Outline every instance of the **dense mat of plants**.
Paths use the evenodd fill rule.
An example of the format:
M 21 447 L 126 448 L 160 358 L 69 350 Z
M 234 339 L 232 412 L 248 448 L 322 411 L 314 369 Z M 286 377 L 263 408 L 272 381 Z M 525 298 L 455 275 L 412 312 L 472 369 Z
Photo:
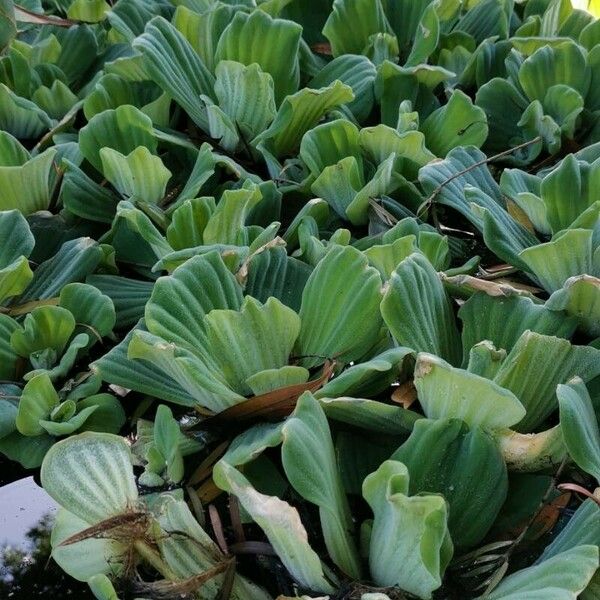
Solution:
M 41 469 L 41 484 L 60 506 L 52 536 L 53 558 L 70 576 L 88 583 L 96 598 L 185 598 L 253 600 L 292 596 L 376 600 L 419 599 L 559 600 L 600 598 L 600 432 L 600 20 L 564 0 L 121 0 L 1 0 L 0 9 L 0 452 L 26 469 Z

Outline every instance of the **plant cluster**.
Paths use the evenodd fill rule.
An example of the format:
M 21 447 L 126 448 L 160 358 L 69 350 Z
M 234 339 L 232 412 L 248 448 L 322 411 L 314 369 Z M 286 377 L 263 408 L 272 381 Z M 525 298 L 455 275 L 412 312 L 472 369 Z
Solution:
M 492 600 L 598 600 L 600 596 L 600 173 L 600 21 L 568 0 L 117 0 L 0 0 L 0 453 L 29 469 L 41 468 L 41 484 L 60 506 L 51 537 L 53 559 L 72 577 L 87 583 L 98 600 L 177 598 L 256 600 L 293 597 L 370 600 L 478 598 Z

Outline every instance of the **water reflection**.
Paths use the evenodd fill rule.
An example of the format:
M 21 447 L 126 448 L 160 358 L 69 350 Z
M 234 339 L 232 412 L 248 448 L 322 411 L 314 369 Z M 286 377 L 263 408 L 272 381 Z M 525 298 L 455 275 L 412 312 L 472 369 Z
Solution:
M 6 483 L 17 474 L 10 472 L 10 465 L 3 462 L 0 465 L 3 471 L 0 483 L 0 600 L 35 600 L 39 598 L 58 600 L 73 598 L 85 600 L 93 598 L 87 586 L 76 581 L 66 575 L 50 557 L 50 534 L 56 506 L 50 497 L 35 482 L 33 476 Z
M 64 573 L 50 558 L 50 534 L 53 518 L 52 514 L 46 514 L 32 527 L 28 529 L 20 545 L 5 545 L 0 550 L 0 599 L 25 600 L 41 598 L 50 598 L 57 600 L 68 598 L 88 599 L 93 598 L 87 586 L 74 580 Z

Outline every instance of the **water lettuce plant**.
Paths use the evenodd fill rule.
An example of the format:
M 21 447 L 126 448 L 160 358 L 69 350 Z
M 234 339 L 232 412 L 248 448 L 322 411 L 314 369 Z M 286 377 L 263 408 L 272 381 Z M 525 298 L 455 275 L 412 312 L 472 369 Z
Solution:
M 59 506 L 51 538 L 52 559 L 100 600 L 175 598 L 258 600 L 295 598 L 340 600 L 485 599 L 595 600 L 600 597 L 600 221 L 600 27 L 598 2 L 560 0 L 129 0 L 1 0 L 0 5 L 0 455 L 39 475 L 43 488 Z

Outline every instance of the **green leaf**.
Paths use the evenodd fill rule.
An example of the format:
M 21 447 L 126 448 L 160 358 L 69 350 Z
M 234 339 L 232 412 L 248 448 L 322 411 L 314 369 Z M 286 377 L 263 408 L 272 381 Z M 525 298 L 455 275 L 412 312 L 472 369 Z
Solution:
M 575 156 L 571 154 L 560 162 L 559 166 L 542 179 L 540 190 L 540 195 L 545 205 L 548 222 L 553 232 L 558 232 L 569 227 L 597 199 L 593 191 L 600 180 L 600 163 L 587 164 L 579 162 Z M 569 201 L 565 201 L 568 197 Z
M 333 398 L 347 396 L 359 398 L 364 397 L 373 397 L 385 391 L 395 382 L 399 380 L 404 373 L 414 357 L 414 352 L 408 348 L 400 347 L 387 350 L 367 361 L 356 364 L 346 369 L 327 383 L 314 394 L 316 398 Z
M 32 158 L 28 158 L 16 165 L 13 161 L 8 162 L 6 155 L 0 158 L 0 183 L 3 191 L 0 203 L 0 210 L 5 211 L 16 209 L 26 216 L 34 212 L 47 209 L 50 203 L 52 190 L 49 181 L 50 173 L 56 153 L 56 149 L 50 149 Z
M 543 553 L 536 562 L 539 564 L 564 552 L 582 545 L 600 545 L 600 507 L 591 498 L 585 500 L 577 509 L 565 526 L 545 549 Z
M 144 146 L 139 146 L 126 156 L 111 148 L 106 147 L 101 149 L 99 153 L 102 164 L 102 171 L 106 178 L 124 198 L 136 202 L 159 203 L 164 197 L 167 184 L 171 176 L 171 172 L 164 165 L 161 159 L 153 154 Z
M 443 573 L 453 554 L 453 548 L 447 526 L 448 512 L 444 498 L 437 495 L 422 495 L 409 497 L 409 474 L 406 466 L 397 461 L 387 460 L 363 481 L 363 495 L 375 514 L 369 547 L 369 563 L 372 577 L 378 586 L 396 586 L 423 599 L 430 598 L 432 592 L 441 586 Z
M 179 442 L 180 430 L 179 425 L 173 417 L 171 409 L 164 405 L 160 405 L 157 410 L 156 418 L 154 424 L 154 440 L 156 448 L 164 458 L 168 480 L 174 483 L 178 483 L 183 478 L 184 472 L 183 458 L 179 446 Z
M 98 171 L 103 172 L 103 167 L 100 150 L 105 147 L 111 148 L 125 155 L 133 151 L 140 146 L 144 146 L 155 154 L 157 146 L 157 141 L 154 134 L 151 119 L 134 106 L 128 105 L 122 105 L 113 110 L 106 110 L 92 117 L 86 126 L 82 127 L 79 133 L 79 141 L 81 153 Z
M 344 158 L 353 156 L 362 171 L 362 160 L 359 142 L 359 130 L 353 123 L 344 119 L 336 119 L 336 120 L 320 124 L 306 132 L 302 139 L 300 147 L 300 156 L 308 168 L 312 176 L 317 177 L 326 167 L 334 165 Z
M 201 528 L 196 519 L 184 501 L 175 499 L 172 495 L 162 495 L 157 517 L 162 533 L 157 540 L 161 555 L 172 571 L 182 580 L 198 576 L 217 565 L 223 558 L 219 548 L 206 532 Z M 239 574 L 234 574 L 231 592 L 231 600 L 270 600 L 270 596 L 260 588 Z M 223 584 L 223 578 L 215 577 L 204 582 L 200 592 L 208 598 L 216 598 Z
M 346 105 L 360 123 L 364 121 L 371 112 L 375 101 L 374 84 L 376 73 L 375 65 L 365 56 L 346 54 L 333 59 L 320 70 L 309 83 L 308 87 L 315 89 L 327 86 L 337 80 L 351 87 L 354 95 L 354 100 Z
M 447 104 L 435 111 L 422 123 L 421 130 L 425 136 L 427 146 L 436 156 L 445 157 L 449 151 L 458 146 L 470 146 L 481 147 L 487 138 L 488 130 L 486 114 L 481 108 L 474 106 L 470 98 L 459 90 L 454 90 Z
M 110 394 L 105 393 L 89 396 L 78 402 L 77 406 L 78 410 L 82 412 L 89 408 L 93 407 L 93 411 L 87 414 L 85 421 L 81 427 L 82 431 L 92 431 L 114 433 L 118 433 L 124 424 L 126 419 L 125 413 L 119 401 Z
M 146 303 L 150 297 L 154 285 L 154 281 L 145 281 L 112 275 L 92 275 L 86 278 L 86 282 L 95 287 L 105 296 L 109 297 L 112 301 L 116 317 L 115 325 L 118 329 L 134 325 L 143 317 Z
M 142 360 L 135 360 L 128 358 L 128 348 L 134 334 L 141 326 L 133 328 L 122 341 L 101 357 L 90 365 L 92 372 L 98 375 L 106 382 L 120 386 L 126 389 L 131 389 L 168 401 L 185 406 L 194 406 L 196 402 L 193 396 L 170 377 L 150 363 Z
M 240 63 L 228 60 L 221 60 L 217 66 L 215 73 L 216 77 L 215 92 L 219 106 L 237 128 L 244 140 L 248 143 L 267 128 L 274 119 L 276 111 L 273 79 L 268 72 L 263 72 L 258 64 L 254 63 L 247 66 Z
M 113 329 L 116 317 L 114 307 L 110 298 L 91 285 L 80 283 L 71 283 L 62 288 L 59 298 L 59 306 L 70 311 L 80 329 L 94 338 L 107 336 Z
M 258 372 L 246 378 L 245 383 L 250 389 L 254 395 L 261 395 L 285 387 L 306 383 L 310 377 L 310 372 L 302 367 L 288 365 L 274 369 L 267 369 Z
M 301 304 L 303 290 L 312 271 L 311 267 L 305 263 L 287 255 L 286 249 L 281 247 L 273 247 L 252 256 L 248 263 L 248 275 L 245 285 L 245 294 L 253 297 L 265 303 L 270 297 L 274 297 L 295 311 L 299 311 Z
M 470 430 L 462 421 L 451 419 L 434 420 L 422 419 L 417 421 L 410 438 L 390 457 L 405 464 L 410 474 L 409 491 L 411 495 L 422 493 L 438 493 L 443 495 L 449 506 L 448 527 L 454 543 L 460 547 L 472 547 L 480 543 L 494 522 L 507 496 L 508 482 L 506 466 L 496 442 L 489 434 L 476 427 Z
M 461 306 L 458 315 L 462 322 L 463 365 L 465 365 L 471 348 L 478 343 L 488 339 L 496 348 L 510 352 L 522 334 L 527 330 L 546 335 L 554 335 L 558 337 L 570 338 L 574 331 L 576 325 L 573 319 L 567 317 L 549 304 L 537 304 L 530 298 L 508 290 L 495 296 L 485 292 L 476 292 Z
M 34 309 L 26 316 L 23 325 L 14 331 L 11 336 L 11 345 L 20 356 L 26 357 L 35 352 L 51 349 L 60 355 L 65 348 L 75 328 L 75 320 L 72 314 L 66 309 L 56 306 L 41 306 Z
M 0 378 L 11 380 L 15 378 L 15 370 L 20 357 L 13 348 L 10 342 L 10 338 L 15 331 L 20 330 L 19 324 L 9 316 L 4 314 L 0 314 Z
M 56 297 L 66 284 L 83 280 L 89 274 L 95 270 L 103 256 L 103 252 L 98 243 L 90 238 L 79 238 L 65 242 L 54 256 L 41 264 L 35 271 L 32 281 L 20 298 L 20 303 L 32 300 L 41 300 Z
M 427 417 L 435 419 L 445 418 L 462 419 L 471 427 L 480 427 L 484 429 L 499 429 L 512 426 L 522 420 L 526 412 L 525 408 L 513 393 L 494 382 L 469 372 L 452 367 L 441 359 L 430 354 L 420 353 L 417 358 L 414 382 L 420 402 Z M 498 374 L 497 380 L 503 381 Z
M 17 33 L 14 4 L 12 0 L 3 0 L 0 6 L 0 50 L 4 51 L 4 50 L 10 43 Z
M 518 75 L 519 82 L 530 101 L 535 100 L 543 101 L 549 89 L 556 84 L 566 85 L 576 90 L 585 97 L 589 86 L 590 74 L 586 64 L 585 54 L 581 47 L 570 41 L 555 47 L 545 46 L 535 52 L 522 63 Z
M 406 436 L 412 429 L 416 421 L 423 417 L 417 413 L 399 407 L 386 404 L 379 401 L 356 398 L 343 397 L 339 398 L 320 398 L 321 404 L 328 418 L 374 432 L 395 435 L 401 435 Z
M 586 275 L 582 275 L 567 279 L 563 287 L 553 293 L 546 303 L 547 307 L 553 310 L 562 310 L 577 320 L 580 328 L 591 337 L 600 336 L 600 279 Z
M 248 377 L 267 369 L 277 369 L 287 365 L 289 356 L 300 330 L 300 319 L 296 313 L 274 298 L 269 298 L 264 305 L 247 295 L 238 311 L 213 309 L 205 318 L 208 345 L 213 358 L 231 388 L 244 396 L 251 391 L 245 382 Z
M 460 349 L 457 343 L 459 336 L 450 302 L 436 271 L 425 257 L 418 253 L 413 253 L 401 262 L 391 277 L 381 304 L 381 313 L 385 322 L 394 338 L 399 344 L 420 352 L 428 352 L 437 355 L 454 364 L 458 364 L 460 360 Z
M 285 472 L 294 489 L 305 499 L 319 507 L 320 520 L 327 549 L 332 559 L 343 572 L 355 579 L 360 578 L 360 565 L 357 551 L 353 539 L 353 525 L 349 507 L 337 467 L 334 447 L 326 417 L 321 407 L 311 394 L 307 392 L 301 396 L 292 415 L 287 419 L 282 429 L 282 461 Z
M 112 191 L 98 184 L 85 174 L 82 170 L 67 159 L 63 159 L 63 167 L 65 171 L 60 192 L 60 200 L 68 211 L 74 215 L 90 220 L 105 223 L 111 223 L 114 217 L 119 199 Z
M 51 128 L 54 123 L 46 113 L 33 102 L 17 95 L 7 87 L 4 83 L 0 83 L 0 129 L 19 139 L 35 139 Z
M 110 434 L 94 433 L 84 433 L 66 439 L 55 444 L 46 455 L 41 470 L 41 479 L 43 487 L 56 502 L 87 523 L 94 524 L 106 518 L 120 514 L 135 506 L 138 496 L 133 471 L 129 447 L 123 438 Z
M 583 470 L 596 478 L 600 483 L 600 431 L 597 419 L 587 388 L 581 379 L 575 378 L 564 385 L 558 385 L 557 394 L 560 410 L 560 424 L 567 450 L 577 465 Z
M 269 128 L 252 141 L 263 154 L 268 153 L 277 158 L 290 155 L 299 148 L 302 138 L 307 131 L 316 125 L 325 114 L 333 109 L 354 99 L 351 88 L 336 80 L 330 86 L 318 89 L 305 88 L 296 93 L 285 98 Z M 272 173 L 273 177 L 279 173 Z
M 550 597 L 554 600 L 575 600 L 585 588 L 598 567 L 598 546 L 580 545 L 550 558 L 542 563 L 516 572 L 505 578 L 495 590 L 485 596 L 485 600 L 534 600 L 538 598 Z
M 344 362 L 355 360 L 365 353 L 376 341 L 381 325 L 379 310 L 381 280 L 377 271 L 368 265 L 366 257 L 353 247 L 336 247 L 332 248 L 320 262 L 310 276 L 304 289 L 300 314 L 302 324 L 294 353 L 302 358 L 301 365 L 308 368 L 323 363 L 328 358 L 335 358 Z
M 162 17 L 157 16 L 146 24 L 145 32 L 134 40 L 133 47 L 144 57 L 144 67 L 150 78 L 181 106 L 198 126 L 205 129 L 208 125 L 205 108 L 199 97 L 203 95 L 214 98 L 213 88 L 215 83 L 214 76 L 209 71 L 191 45 L 174 26 Z
M 549 292 L 553 292 L 561 288 L 570 277 L 586 274 L 594 275 L 592 248 L 592 230 L 586 229 L 570 229 L 563 232 L 557 237 L 549 242 L 528 248 L 522 251 L 519 256 L 535 276 L 542 286 Z
M 122 571 L 121 565 L 116 563 L 125 550 L 125 545 L 121 542 L 103 538 L 92 538 L 70 545 L 60 545 L 63 541 L 89 527 L 89 523 L 66 510 L 62 508 L 58 510 L 51 536 L 52 550 L 52 557 L 65 572 L 76 579 L 84 582 L 94 577 L 99 577 L 103 574 L 118 576 Z
M 510 352 L 496 376 L 494 381 L 499 385 L 514 393 L 525 407 L 527 414 L 516 426 L 517 430 L 526 433 L 533 431 L 558 407 L 556 396 L 556 385 L 565 383 L 575 376 L 579 376 L 585 383 L 600 375 L 600 351 L 590 346 L 575 346 L 566 340 L 555 337 L 542 335 L 528 331 L 523 334 Z
M 275 102 L 279 105 L 287 95 L 292 94 L 299 88 L 299 63 L 298 59 L 299 45 L 302 29 L 297 23 L 282 19 L 273 19 L 262 10 L 255 10 L 249 14 L 238 10 L 219 39 L 215 55 L 215 62 L 223 60 L 239 62 L 247 66 L 257 63 L 262 71 L 271 75 L 274 83 Z
M 16 423 L 17 428 L 20 433 L 27 436 L 36 436 L 44 433 L 44 428 L 39 422 L 49 418 L 52 411 L 59 403 L 59 399 L 50 379 L 47 375 L 41 374 L 30 380 L 25 386 L 19 401 Z
M 216 485 L 237 497 L 241 505 L 257 524 L 264 531 L 275 551 L 292 576 L 305 587 L 326 593 L 332 593 L 335 589 L 325 577 L 320 559 L 308 543 L 306 530 L 302 524 L 297 510 L 277 497 L 267 496 L 254 489 L 245 477 L 225 460 L 221 460 L 214 468 L 213 475 Z
M 355 1 L 343 0 L 334 0 L 333 9 L 323 29 L 323 33 L 331 45 L 333 56 L 337 57 L 344 54 L 362 54 L 367 45 L 371 35 L 379 33 L 393 33 L 386 18 L 382 4 L 380 0 L 359 0 Z
M 227 268 L 217 251 L 192 258 L 176 270 L 168 277 L 162 277 L 155 283 L 152 294 L 145 311 L 146 324 L 150 332 L 195 353 L 207 345 L 207 336 L 204 318 L 212 309 L 226 309 L 239 310 L 242 303 L 242 291 L 235 278 Z

